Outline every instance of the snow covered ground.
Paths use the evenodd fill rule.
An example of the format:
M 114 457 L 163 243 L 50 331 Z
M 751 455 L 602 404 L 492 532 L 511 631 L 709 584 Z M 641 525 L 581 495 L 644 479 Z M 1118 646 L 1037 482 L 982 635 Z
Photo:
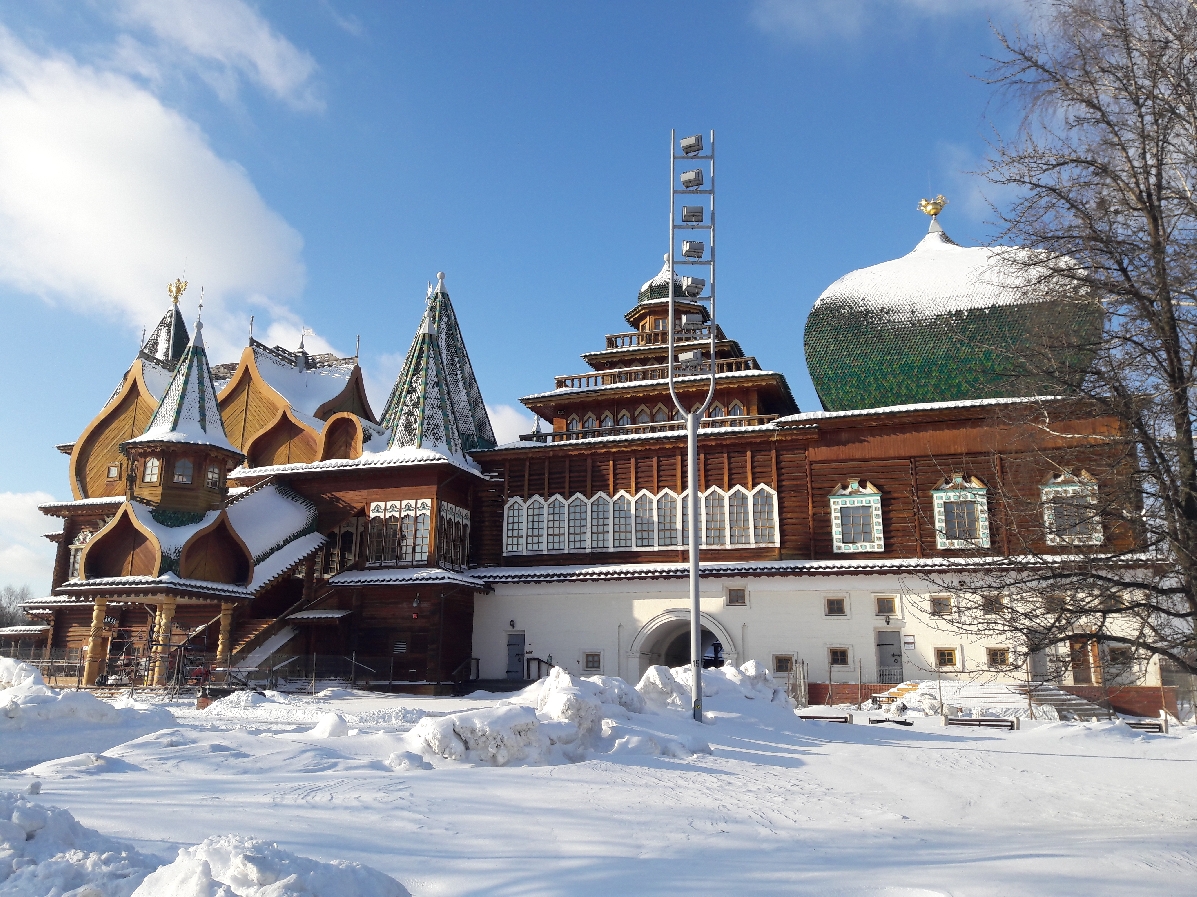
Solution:
M 518 694 L 449 699 L 327 691 L 314 697 L 242 692 L 199 712 L 180 701 L 150 709 L 125 702 L 124 723 L 93 724 L 62 714 L 35 724 L 24 709 L 8 718 L 13 689 L 0 690 L 0 791 L 0 817 L 0 868 L 15 804 L 66 809 L 104 845 L 79 850 L 130 869 L 123 888 L 97 882 L 92 897 L 122 894 L 160 865 L 139 892 L 165 897 L 229 895 L 400 894 L 384 877 L 391 876 L 415 895 L 503 894 L 507 895 L 729 893 L 907 897 L 1072 894 L 1197 894 L 1197 729 L 1175 726 L 1169 736 L 1147 735 L 1114 723 L 1025 722 L 1018 732 L 942 728 L 938 717 L 917 717 L 912 728 L 867 724 L 868 713 L 857 712 L 855 725 L 800 720 L 761 668 L 707 671 L 709 724 L 689 719 L 685 672 L 654 668 L 636 690 L 616 679 L 579 680 L 558 672 Z M 59 731 L 23 769 L 14 768 L 3 756 L 36 754 L 39 729 Z M 15 886 L 36 869 L 28 863 L 0 885 L 0 894 L 38 894 Z M 79 747 L 85 725 L 109 725 L 97 746 Z M 245 869 L 266 868 L 276 884 L 246 884 Z M 161 724 L 145 735 L 133 728 L 154 718 Z M 130 736 L 113 747 L 111 737 L 127 724 Z M 24 794 L 35 778 L 41 793 Z

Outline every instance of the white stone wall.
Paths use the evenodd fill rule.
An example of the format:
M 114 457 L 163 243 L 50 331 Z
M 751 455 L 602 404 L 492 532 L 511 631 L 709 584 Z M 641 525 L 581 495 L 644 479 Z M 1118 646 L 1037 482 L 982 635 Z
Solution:
M 711 578 L 703 581 L 701 606 L 706 626 L 720 636 L 726 658 L 741 663 L 752 658 L 772 666 L 773 654 L 796 654 L 808 663 L 810 682 L 827 682 L 829 648 L 848 647 L 849 665 L 831 670 L 835 682 L 856 682 L 858 658 L 864 682 L 877 682 L 876 631 L 889 629 L 914 638 L 914 648 L 902 650 L 904 679 L 934 679 L 934 648 L 956 648 L 958 661 L 956 670 L 942 670 L 942 676 L 980 681 L 1021 680 L 1022 676 L 989 672 L 985 648 L 1006 645 L 972 642 L 950 628 L 947 620 L 929 617 L 927 593 L 911 594 L 902 590 L 911 586 L 909 577 L 876 575 L 864 576 Z M 584 674 L 584 653 L 602 652 L 602 673 L 637 681 L 641 670 L 640 648 L 652 647 L 653 635 L 688 618 L 688 582 L 684 579 L 534 584 L 495 584 L 493 593 L 476 596 L 473 642 L 482 678 L 503 678 L 506 673 L 508 632 L 524 632 L 527 655 L 548 659 L 574 673 Z M 898 595 L 898 613 L 888 623 L 875 613 L 875 595 Z M 825 597 L 846 597 L 846 616 L 830 617 L 824 614 Z M 747 607 L 727 607 L 725 597 L 729 587 L 747 590 Z

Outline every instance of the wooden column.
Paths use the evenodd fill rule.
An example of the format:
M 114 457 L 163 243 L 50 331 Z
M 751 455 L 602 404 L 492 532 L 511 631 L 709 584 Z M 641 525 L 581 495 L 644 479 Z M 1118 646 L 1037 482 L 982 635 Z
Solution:
M 232 635 L 232 619 L 235 606 L 233 602 L 221 602 L 220 624 L 217 651 L 217 663 L 227 666 L 229 664 L 232 647 L 231 639 Z
M 315 567 L 315 555 L 309 557 L 304 561 L 303 584 L 301 598 L 306 601 L 311 598 L 313 590 Z
M 101 672 L 106 656 L 106 651 L 101 655 L 104 644 L 104 619 L 106 608 L 106 598 L 97 597 L 94 604 L 92 621 L 89 636 L 88 652 L 82 685 L 93 686 Z
M 169 667 L 169 661 L 171 642 L 171 632 L 177 599 L 168 596 L 163 598 L 159 611 L 160 623 L 160 632 L 154 665 L 153 684 L 157 686 L 165 684 Z

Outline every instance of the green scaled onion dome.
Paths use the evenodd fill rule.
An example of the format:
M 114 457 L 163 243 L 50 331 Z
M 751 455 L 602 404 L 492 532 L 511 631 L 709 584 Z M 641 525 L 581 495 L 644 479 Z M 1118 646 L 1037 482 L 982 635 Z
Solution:
M 845 274 L 822 293 L 807 319 L 804 341 L 808 370 L 825 411 L 838 411 L 921 403 L 1069 393 L 1079 382 L 1091 362 L 1104 320 L 1100 304 L 1080 293 L 1074 283 L 1057 272 L 1072 264 L 1066 259 L 1049 269 L 1043 255 L 1012 248 L 962 247 L 950 240 L 933 216 L 928 234 L 908 256 Z

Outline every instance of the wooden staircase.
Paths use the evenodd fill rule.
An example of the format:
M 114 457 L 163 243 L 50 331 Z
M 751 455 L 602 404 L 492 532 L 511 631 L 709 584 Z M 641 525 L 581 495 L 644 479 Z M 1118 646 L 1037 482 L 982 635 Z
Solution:
M 276 622 L 275 618 L 256 618 L 241 621 L 234 629 L 232 655 L 235 658 L 240 654 L 268 628 Z
M 878 701 L 882 705 L 889 705 L 896 702 L 906 695 L 918 689 L 920 684 L 918 681 L 907 681 L 883 693 L 876 696 Z

